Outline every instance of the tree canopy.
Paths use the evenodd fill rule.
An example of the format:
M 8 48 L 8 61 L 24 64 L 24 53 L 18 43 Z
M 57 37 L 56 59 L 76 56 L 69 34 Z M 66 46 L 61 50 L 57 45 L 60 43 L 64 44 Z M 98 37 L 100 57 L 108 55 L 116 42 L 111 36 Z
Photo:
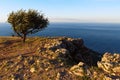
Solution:
M 33 34 L 44 29 L 45 28 L 46 28 L 49 22 L 47 18 L 45 18 L 43 14 L 42 14 L 36 10 L 29 9 L 28 11 L 24 10 L 20 9 L 22 10 L 19 10 L 15 12 L 13 11 L 9 14 L 8 21 L 12 26 L 12 28 L 16 34 L 22 38 L 23 40 L 23 42 L 25 42 L 26 36 L 29 34 Z

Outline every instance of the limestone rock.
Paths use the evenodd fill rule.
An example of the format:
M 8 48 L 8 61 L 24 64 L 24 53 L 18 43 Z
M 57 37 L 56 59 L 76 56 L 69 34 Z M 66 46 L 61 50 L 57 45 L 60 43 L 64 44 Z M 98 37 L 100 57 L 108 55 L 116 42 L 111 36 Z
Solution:
M 36 71 L 34 67 L 33 66 L 30 70 L 31 73 L 32 71 L 32 73 Z
M 74 74 L 78 76 L 85 76 L 83 75 L 87 73 L 87 69 L 88 69 L 86 65 L 82 62 L 78 62 L 80 63 L 78 65 L 74 65 L 74 66 L 70 68 L 70 71 Z
M 66 60 L 66 56 L 73 60 L 78 63 L 81 62 L 83 62 L 88 65 L 97 65 L 97 62 L 100 58 L 98 53 L 91 50 L 84 46 L 84 42 L 83 39 L 77 39 L 62 37 L 64 38 L 57 38 L 53 39 L 49 42 L 47 42 L 44 44 L 44 48 L 46 49 L 44 53 L 46 54 L 42 54 L 46 57 L 49 57 L 53 59 L 60 57 L 65 58 Z
M 119 76 L 114 76 L 104 75 L 104 76 L 103 80 L 120 80 Z
M 107 52 L 103 55 L 102 60 L 102 61 L 109 62 L 120 62 L 120 54 L 115 54 L 117 53 L 112 54 Z
M 61 42 L 56 39 L 55 39 L 51 42 L 53 43 L 48 43 L 44 45 L 44 48 L 51 49 L 51 50 L 55 50 L 59 48 L 60 48 L 60 46 Z
M 56 78 L 56 80 L 60 80 L 60 73 L 58 71 Z
M 100 61 L 97 63 L 99 68 L 101 68 L 106 72 L 110 74 L 119 75 L 120 77 L 120 54 L 115 54 L 117 53 L 113 54 L 109 53 L 105 53 L 102 58 L 101 61 Z
M 57 53 L 68 54 L 69 54 L 69 51 L 67 49 L 61 48 L 59 49 L 58 49 L 54 52 Z

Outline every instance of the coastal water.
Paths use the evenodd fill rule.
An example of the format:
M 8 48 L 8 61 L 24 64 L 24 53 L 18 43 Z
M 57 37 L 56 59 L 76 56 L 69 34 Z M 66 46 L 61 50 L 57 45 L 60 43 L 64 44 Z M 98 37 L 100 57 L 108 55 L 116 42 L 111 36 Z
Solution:
M 84 39 L 84 42 L 87 47 L 94 50 L 102 53 L 107 52 L 111 52 L 120 53 L 120 24 L 100 23 L 50 23 L 48 27 L 44 30 L 35 34 L 29 36 L 51 36 L 49 37 L 58 36 L 63 36 L 75 38 L 80 38 Z M 1 23 L 0 26 L 0 36 L 11 36 L 13 32 L 10 26 L 12 25 L 9 24 Z

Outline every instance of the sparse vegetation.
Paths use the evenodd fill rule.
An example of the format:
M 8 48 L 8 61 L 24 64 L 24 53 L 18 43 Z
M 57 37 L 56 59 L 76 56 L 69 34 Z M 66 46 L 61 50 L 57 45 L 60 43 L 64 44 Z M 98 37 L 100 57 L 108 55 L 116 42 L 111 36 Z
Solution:
M 94 65 L 95 66 L 90 65 L 88 61 L 92 62 L 92 57 L 94 61 L 94 59 L 97 59 L 93 57 L 96 55 L 96 57 L 99 56 L 97 53 L 90 50 L 86 48 L 82 48 L 85 47 L 82 42 L 82 39 L 75 39 L 62 37 L 55 38 L 35 37 L 28 37 L 26 40 L 26 44 L 25 44 L 21 42 L 21 38 L 17 37 L 0 37 L 0 79 L 3 80 L 39 80 L 37 79 L 44 80 L 101 80 L 105 79 L 110 78 L 108 73 L 105 72 L 101 69 Z M 72 56 L 70 55 L 74 53 L 75 54 L 77 54 L 77 58 L 75 57 L 76 55 Z M 75 60 L 75 58 L 78 59 L 77 61 L 80 60 L 78 64 Z M 78 40 L 80 44 L 76 44 L 75 42 L 79 43 L 76 41 Z M 119 77 L 120 76 L 117 76 L 117 80 Z M 86 54 L 90 54 L 88 55 L 86 57 Z M 97 64 L 93 62 L 92 64 Z M 77 53 L 73 52 L 76 51 Z M 93 55 L 94 53 L 94 56 L 90 56 Z M 78 46 L 79 48 L 79 49 L 77 48 Z M 77 52 L 79 51 L 80 53 Z

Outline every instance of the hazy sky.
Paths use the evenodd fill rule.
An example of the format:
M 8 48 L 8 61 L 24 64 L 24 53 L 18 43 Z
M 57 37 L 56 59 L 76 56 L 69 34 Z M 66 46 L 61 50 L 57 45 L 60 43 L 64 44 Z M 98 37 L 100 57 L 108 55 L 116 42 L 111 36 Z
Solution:
M 4 22 L 7 21 L 8 15 L 11 11 L 16 11 L 20 9 L 35 9 L 39 11 L 43 11 L 41 12 L 44 13 L 46 17 L 48 17 L 51 22 L 65 22 L 63 21 L 74 22 L 72 21 L 77 22 L 115 22 L 120 23 L 120 0 L 0 0 L 0 22 Z

